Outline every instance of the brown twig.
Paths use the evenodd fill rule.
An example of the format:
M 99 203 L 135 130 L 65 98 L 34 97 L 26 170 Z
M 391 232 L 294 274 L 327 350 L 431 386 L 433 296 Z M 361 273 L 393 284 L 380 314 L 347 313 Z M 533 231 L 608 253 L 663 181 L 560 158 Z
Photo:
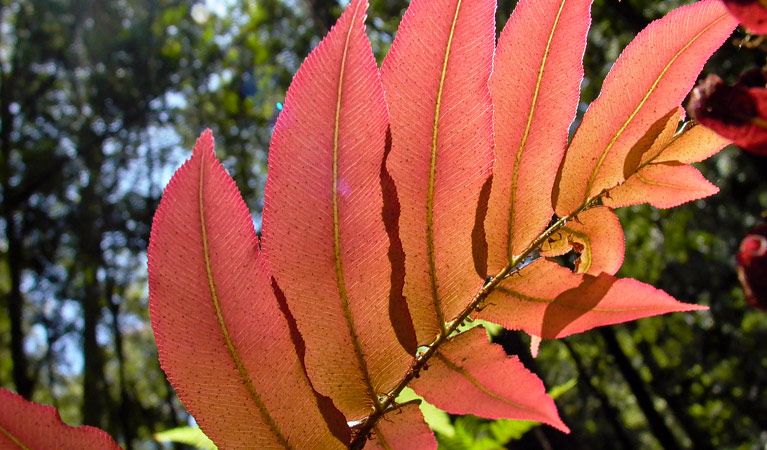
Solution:
M 444 332 L 440 333 L 432 343 L 426 346 L 426 350 L 416 355 L 410 368 L 402 379 L 380 402 L 381 408 L 373 412 L 357 426 L 349 450 L 360 450 L 364 447 L 369 435 L 380 419 L 395 403 L 395 399 L 411 381 L 419 376 L 420 372 L 439 348 L 458 327 L 474 312 L 499 284 L 514 273 L 519 265 L 569 221 L 575 219 L 578 214 L 599 204 L 601 197 L 605 196 L 606 190 L 598 195 L 589 199 L 580 207 L 573 212 L 559 219 L 551 225 L 496 275 L 488 280 L 475 295 L 472 300 L 455 319 L 445 324 Z

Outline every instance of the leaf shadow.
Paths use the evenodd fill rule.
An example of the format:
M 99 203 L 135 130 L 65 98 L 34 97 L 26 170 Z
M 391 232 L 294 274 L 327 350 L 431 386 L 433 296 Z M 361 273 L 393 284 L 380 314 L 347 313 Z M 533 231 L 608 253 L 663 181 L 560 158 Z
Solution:
M 320 394 L 312 386 L 312 390 L 315 396 L 320 411 L 332 434 L 344 444 L 351 442 L 351 431 L 347 423 L 345 416 L 336 407 L 331 398 Z M 277 283 L 275 278 L 271 276 L 271 285 L 281 312 L 286 319 L 288 326 L 291 340 L 295 347 L 298 357 L 307 379 L 311 386 L 311 381 L 306 370 L 305 362 L 306 344 L 298 329 L 295 319 L 289 309 L 285 295 Z
M 395 184 L 386 167 L 386 163 L 391 147 L 391 130 L 387 127 L 385 149 L 380 172 L 380 181 L 383 198 L 382 216 L 386 231 L 388 235 L 390 244 L 388 252 L 388 256 L 391 266 L 391 287 L 389 299 L 389 317 L 397 338 L 400 343 L 409 355 L 415 355 L 417 350 L 417 343 L 416 334 L 406 300 L 403 293 L 405 280 L 405 254 L 399 234 L 399 220 L 401 209 Z
M 484 183 L 481 189 L 476 211 L 474 228 L 472 230 L 472 250 L 475 269 L 480 278 L 484 280 L 487 275 L 487 269 L 488 247 L 486 239 L 486 234 L 484 225 L 487 212 L 493 177 L 492 173 Z
M 596 276 L 584 274 L 582 282 L 576 287 L 565 291 L 560 294 L 546 307 L 541 324 L 542 337 L 546 339 L 556 339 L 570 325 L 580 318 L 593 310 L 607 294 L 617 279 L 605 273 Z

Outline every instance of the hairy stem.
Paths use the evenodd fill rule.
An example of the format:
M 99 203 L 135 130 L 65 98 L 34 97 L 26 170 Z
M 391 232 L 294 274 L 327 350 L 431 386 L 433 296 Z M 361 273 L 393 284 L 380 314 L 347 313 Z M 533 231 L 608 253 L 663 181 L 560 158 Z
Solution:
M 359 450 L 363 448 L 371 432 L 383 415 L 398 406 L 395 400 L 401 392 L 420 372 L 424 368 L 431 357 L 435 355 L 439 348 L 448 338 L 482 303 L 495 289 L 499 284 L 515 272 L 516 268 L 548 239 L 563 227 L 568 222 L 584 211 L 598 205 L 601 198 L 607 193 L 604 191 L 598 195 L 588 199 L 575 211 L 559 219 L 550 226 L 526 247 L 524 251 L 512 259 L 499 273 L 487 280 L 470 302 L 459 315 L 443 327 L 444 331 L 430 344 L 426 346 L 426 350 L 416 355 L 413 360 L 410 368 L 399 382 L 380 402 L 380 406 L 357 426 L 355 435 L 349 447 L 352 450 Z

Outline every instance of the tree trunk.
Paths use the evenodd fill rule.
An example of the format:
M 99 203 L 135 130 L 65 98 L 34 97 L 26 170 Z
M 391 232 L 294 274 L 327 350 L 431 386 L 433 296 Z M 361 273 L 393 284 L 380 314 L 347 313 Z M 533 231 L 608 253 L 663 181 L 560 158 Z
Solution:
M 629 359 L 625 354 L 619 344 L 612 328 L 608 327 L 603 327 L 598 329 L 605 342 L 608 350 L 614 358 L 615 362 L 635 397 L 638 405 L 645 416 L 649 426 L 652 432 L 662 447 L 667 450 L 676 450 L 681 448 L 673 434 L 666 424 L 663 417 L 654 407 L 652 397 L 645 384 L 637 372 L 633 367 Z
M 593 382 L 593 374 L 582 361 L 576 349 L 565 339 L 560 340 L 568 350 L 579 373 L 579 380 L 585 380 L 586 384 L 579 384 L 579 386 L 583 386 L 588 393 L 599 400 L 605 418 L 612 427 L 619 442 L 624 449 L 632 449 L 636 447 L 627 433 L 620 420 L 620 413 L 612 404 L 609 399 Z

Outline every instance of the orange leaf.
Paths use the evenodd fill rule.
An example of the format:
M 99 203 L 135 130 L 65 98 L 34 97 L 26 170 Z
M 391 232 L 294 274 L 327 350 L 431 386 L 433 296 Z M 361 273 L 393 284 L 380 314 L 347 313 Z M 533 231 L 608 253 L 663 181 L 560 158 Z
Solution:
M 707 197 L 716 193 L 720 190 L 705 179 L 701 173 L 693 167 L 677 163 L 660 163 L 646 166 L 620 186 L 611 190 L 609 198 L 604 198 L 603 203 L 613 208 L 644 203 L 648 203 L 658 208 L 671 208 L 687 202 Z
M 657 120 L 680 103 L 691 88 L 704 63 L 731 33 L 737 23 L 719 0 L 704 0 L 691 5 L 681 7 L 653 22 L 632 41 L 615 64 L 604 82 L 601 95 L 589 108 L 566 153 L 560 176 L 560 181 L 554 195 L 556 213 L 561 217 L 576 210 L 590 198 L 625 181 L 623 170 L 628 153 L 633 146 Z
M 674 108 L 650 127 L 639 141 L 637 141 L 629 152 L 624 165 L 624 178 L 627 179 L 633 175 L 643 166 L 650 162 L 666 149 L 668 145 L 673 139 L 679 128 L 680 122 L 684 117 L 684 109 L 680 106 Z
M 489 342 L 485 330 L 481 327 L 476 327 L 453 338 L 441 347 L 429 363 L 429 369 L 411 383 L 412 388 L 427 401 L 451 414 L 470 414 L 493 419 L 501 418 L 540 421 L 551 425 L 564 432 L 570 431 L 559 417 L 553 400 L 547 395 L 543 383 L 537 376 L 526 369 L 516 357 L 508 357 L 502 347 Z
M 400 408 L 386 414 L 374 427 L 372 437 L 365 446 L 365 450 L 432 450 L 437 448 L 437 443 L 434 434 L 425 422 L 417 403 L 408 403 Z
M 382 64 L 381 75 L 391 116 L 392 149 L 387 161 L 387 168 L 397 188 L 401 209 L 399 224 L 406 265 L 404 293 L 409 305 L 419 344 L 428 344 L 444 330 L 444 323 L 455 317 L 482 285 L 482 279 L 475 270 L 472 240 L 481 190 L 489 175 L 492 162 L 492 111 L 487 81 L 491 74 L 495 35 L 494 19 L 495 5 L 494 0 L 463 1 L 413 0 L 405 14 L 390 52 Z
M 353 0 L 329 34 L 309 56 L 296 74 L 276 125 L 269 155 L 269 176 L 266 187 L 263 217 L 263 246 L 276 280 L 285 293 L 288 305 L 306 342 L 306 366 L 314 387 L 321 393 L 331 398 L 349 421 L 358 420 L 372 412 L 379 397 L 393 388 L 409 366 L 411 358 L 400 344 L 391 322 L 408 320 L 401 308 L 390 308 L 391 267 L 387 256 L 389 241 L 382 217 L 383 202 L 380 180 L 387 128 L 387 112 L 376 64 L 364 27 L 366 0 Z
M 555 234 L 541 247 L 541 256 L 556 256 L 564 254 L 572 249 L 580 255 L 575 264 L 577 273 L 587 273 L 593 275 L 597 275 L 603 272 L 613 275 L 620 269 L 624 258 L 625 248 L 625 240 L 622 227 L 617 216 L 608 207 L 596 207 L 583 212 L 578 215 L 576 220 L 571 221 Z
M 633 279 L 619 279 L 605 273 L 595 276 L 587 274 L 576 274 L 565 268 L 544 259 L 539 259 L 521 270 L 519 274 L 504 281 L 486 300 L 486 307 L 479 313 L 478 317 L 504 326 L 509 329 L 523 329 L 526 333 L 548 339 L 555 339 L 582 332 L 600 326 L 609 325 L 666 313 L 707 309 L 703 306 L 681 303 L 662 291 Z
M 62 422 L 57 410 L 51 406 L 42 405 L 28 401 L 19 395 L 7 390 L 0 388 L 0 444 L 0 449 L 18 450 L 37 449 L 79 450 L 121 450 L 106 432 L 90 426 L 72 427 Z
M 493 74 L 490 81 L 494 109 L 496 158 L 492 186 L 485 225 L 488 244 L 488 271 L 495 275 L 543 231 L 552 217 L 551 193 L 568 138 L 568 128 L 574 117 L 578 102 L 579 85 L 583 77 L 582 61 L 590 19 L 591 0 L 524 0 L 519 2 L 499 39 Z
M 177 171 L 166 189 L 154 218 L 148 254 L 151 318 L 162 367 L 184 404 L 206 433 L 219 447 L 280 448 L 320 446 L 330 448 L 344 448 L 343 444 L 331 433 L 323 415 L 334 421 L 333 429 L 348 443 L 349 431 L 339 414 L 326 406 L 321 412 L 296 351 L 290 327 L 273 292 L 269 274 L 261 257 L 251 217 L 234 183 L 214 156 L 212 133 L 206 130 L 197 142 L 192 158 Z M 292 408 L 283 407 L 287 400 Z
M 668 130 L 675 130 L 678 122 L 672 117 L 663 133 L 655 140 L 651 148 L 642 157 L 642 162 L 634 170 L 624 183 L 610 190 L 608 195 L 603 198 L 603 203 L 612 208 L 644 203 L 649 203 L 658 208 L 669 208 L 718 193 L 718 188 L 707 181 L 697 169 L 686 165 L 708 158 L 729 143 L 727 139 L 700 125 L 693 125 L 675 136 Z
M 685 129 L 682 133 L 676 136 L 663 150 L 658 156 L 652 159 L 652 163 L 676 162 L 685 164 L 689 164 L 702 161 L 715 154 L 731 142 L 729 139 L 720 136 L 715 132 L 705 127 L 698 124 L 694 124 Z

